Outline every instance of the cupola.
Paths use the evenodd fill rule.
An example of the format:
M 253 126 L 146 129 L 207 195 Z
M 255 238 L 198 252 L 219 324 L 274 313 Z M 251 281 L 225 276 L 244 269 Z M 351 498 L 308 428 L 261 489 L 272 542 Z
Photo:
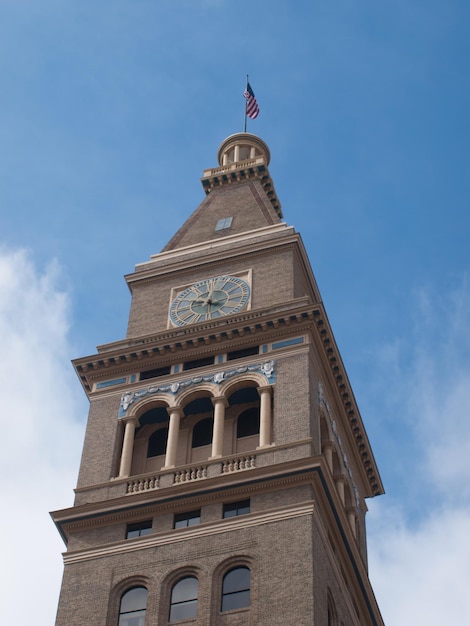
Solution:
M 206 194 L 219 187 L 256 179 L 260 181 L 263 189 L 276 212 L 279 218 L 283 217 L 280 203 L 277 197 L 268 168 L 270 160 L 270 151 L 265 142 L 255 135 L 247 133 L 238 133 L 230 136 L 223 141 L 218 150 L 219 167 L 204 170 L 201 181 Z

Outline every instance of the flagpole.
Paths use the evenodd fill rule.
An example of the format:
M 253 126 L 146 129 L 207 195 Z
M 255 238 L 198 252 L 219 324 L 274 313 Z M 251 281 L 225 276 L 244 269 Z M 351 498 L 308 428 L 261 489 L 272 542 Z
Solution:
M 245 103 L 244 122 L 244 133 L 246 133 L 247 121 L 247 102 L 245 99 Z M 246 90 L 248 86 L 248 73 L 246 76 Z

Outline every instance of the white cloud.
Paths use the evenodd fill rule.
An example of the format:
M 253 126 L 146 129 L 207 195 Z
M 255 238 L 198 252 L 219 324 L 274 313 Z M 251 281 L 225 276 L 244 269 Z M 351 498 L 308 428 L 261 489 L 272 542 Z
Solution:
M 409 482 L 409 493 L 395 494 L 370 503 L 369 524 L 370 568 L 373 585 L 387 626 L 411 626 L 417 624 L 433 626 L 463 621 L 470 613 L 470 541 L 470 494 L 468 460 L 470 456 L 470 327 L 470 291 L 465 281 L 460 288 L 436 298 L 424 293 L 419 294 L 416 310 L 417 325 L 406 351 L 401 355 L 402 369 L 394 375 L 392 386 L 403 391 L 401 408 L 404 414 L 396 437 L 415 438 L 418 457 L 405 453 L 401 461 L 406 468 Z M 397 496 L 401 496 L 401 502 L 397 507 Z
M 396 520 L 396 509 L 390 514 L 391 521 L 387 520 L 388 507 L 382 507 L 380 514 L 374 509 L 381 504 L 373 505 L 372 516 L 379 516 L 381 521 L 375 520 L 376 527 L 371 537 L 370 568 L 373 584 L 386 626 L 415 626 L 419 624 L 431 626 L 464 622 L 470 611 L 470 597 L 468 590 L 470 582 L 470 510 L 456 508 L 447 510 L 436 507 L 425 521 L 415 529 L 407 526 L 404 520 Z
M 69 302 L 67 294 L 58 287 L 60 275 L 58 266 L 53 263 L 40 275 L 26 252 L 0 249 L 0 335 L 2 342 L 0 357 L 0 376 L 2 381 L 1 410 L 0 466 L 2 478 L 2 515 L 0 519 L 2 566 L 2 602 L 0 606 L 0 624 L 16 624 L 21 613 L 21 623 L 48 626 L 54 623 L 62 570 L 61 553 L 65 548 L 48 514 L 50 509 L 67 507 L 71 504 L 81 448 L 86 407 L 70 365 L 71 347 L 68 342 Z

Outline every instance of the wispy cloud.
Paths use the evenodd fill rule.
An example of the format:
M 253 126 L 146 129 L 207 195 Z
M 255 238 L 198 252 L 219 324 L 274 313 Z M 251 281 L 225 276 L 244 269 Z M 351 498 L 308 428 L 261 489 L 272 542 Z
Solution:
M 18 607 L 21 607 L 22 623 L 34 623 L 40 626 L 50 626 L 54 621 L 62 569 L 60 554 L 64 547 L 47 511 L 70 505 L 79 461 L 86 405 L 80 396 L 69 363 L 72 349 L 68 342 L 69 302 L 67 294 L 59 288 L 60 270 L 54 262 L 40 274 L 25 251 L 0 250 L 0 334 L 2 345 L 0 356 L 0 376 L 3 381 L 0 416 L 2 436 L 0 440 L 0 467 L 2 478 L 2 514 L 0 521 L 3 601 L 0 606 L 0 622 L 5 625 L 18 621 Z M 29 599 L 25 603 L 25 589 Z
M 419 623 L 434 626 L 461 620 L 463 615 L 470 615 L 470 541 L 470 496 L 468 460 L 470 456 L 470 320 L 470 289 L 465 279 L 459 288 L 438 295 L 424 290 L 415 297 L 416 326 L 411 340 L 399 355 L 393 350 L 395 364 L 402 363 L 401 368 L 395 368 L 392 381 L 384 378 L 394 389 L 402 389 L 401 417 L 397 422 L 397 437 L 403 440 L 402 465 L 406 468 L 410 489 L 400 494 L 393 494 L 372 503 L 369 517 L 370 557 L 371 575 L 387 626 L 411 626 Z M 409 452 L 406 438 L 415 439 L 413 449 L 418 450 L 417 456 Z

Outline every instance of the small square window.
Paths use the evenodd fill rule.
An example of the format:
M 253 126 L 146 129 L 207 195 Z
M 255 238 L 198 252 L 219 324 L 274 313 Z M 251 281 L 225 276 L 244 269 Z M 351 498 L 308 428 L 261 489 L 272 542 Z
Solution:
M 150 534 L 152 530 L 152 520 L 146 520 L 146 521 L 133 524 L 128 524 L 126 532 L 126 538 L 129 539 L 146 535 Z
M 241 501 L 228 503 L 223 505 L 223 517 L 224 519 L 238 516 L 250 513 L 250 499 Z
M 229 217 L 227 218 L 219 219 L 216 225 L 215 230 L 216 231 L 224 230 L 230 228 L 233 220 L 233 217 Z
M 200 523 L 200 509 L 195 511 L 188 512 L 177 514 L 175 515 L 174 520 L 174 529 L 181 528 L 196 525 Z

